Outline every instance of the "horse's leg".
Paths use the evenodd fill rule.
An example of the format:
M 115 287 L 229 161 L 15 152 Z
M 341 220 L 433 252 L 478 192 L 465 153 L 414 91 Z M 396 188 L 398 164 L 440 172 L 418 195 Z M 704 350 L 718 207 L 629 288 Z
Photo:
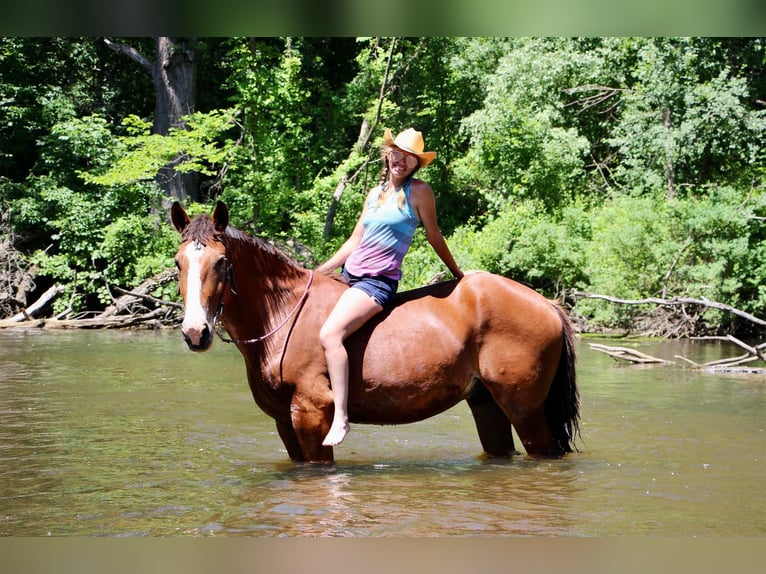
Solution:
M 324 409 L 319 407 L 308 400 L 300 400 L 294 397 L 291 407 L 292 430 L 300 447 L 304 460 L 314 463 L 323 463 L 328 464 L 334 462 L 333 448 L 322 444 L 324 438 L 329 430 L 332 411 L 331 410 L 332 403 L 328 403 Z
M 486 454 L 492 457 L 507 457 L 514 454 L 520 454 L 515 448 L 512 432 L 512 426 L 507 416 L 497 404 L 492 396 L 480 381 L 476 380 L 467 401 L 473 415 L 481 444 Z
M 497 408 L 503 412 L 515 429 L 528 455 L 535 457 L 556 457 L 561 456 L 565 453 L 558 444 L 550 430 L 544 404 L 544 396 L 536 400 L 533 393 L 526 393 L 517 389 L 538 387 L 544 384 L 536 378 L 533 383 L 528 379 L 515 379 L 514 381 L 506 380 L 500 383 L 490 381 L 486 382 L 487 388 L 495 400 Z
M 291 423 L 278 420 L 275 420 L 278 434 L 287 450 L 289 458 L 295 462 L 305 462 L 306 458 L 304 455 L 297 436 Z
M 561 334 L 554 336 L 543 338 L 536 343 L 527 341 L 513 349 L 513 355 L 509 354 L 507 342 L 496 339 L 483 347 L 480 359 L 481 370 L 480 377 L 484 385 L 511 422 L 528 455 L 546 457 L 563 455 L 564 453 L 552 433 L 545 410 L 545 401 L 554 378 L 561 353 Z
M 530 362 L 527 368 L 517 368 L 514 372 L 509 369 L 500 369 L 490 377 L 485 373 L 483 381 L 487 390 L 494 400 L 497 406 L 506 416 L 515 429 L 528 455 L 545 457 L 560 456 L 564 454 L 554 437 L 549 426 L 545 410 L 545 400 L 553 373 L 539 370 L 535 362 Z
M 528 455 L 535 457 L 559 457 L 565 454 L 561 447 L 558 445 L 551 432 L 546 417 L 544 405 L 540 405 L 539 407 L 531 411 L 525 412 L 523 416 L 512 416 L 513 423 Z

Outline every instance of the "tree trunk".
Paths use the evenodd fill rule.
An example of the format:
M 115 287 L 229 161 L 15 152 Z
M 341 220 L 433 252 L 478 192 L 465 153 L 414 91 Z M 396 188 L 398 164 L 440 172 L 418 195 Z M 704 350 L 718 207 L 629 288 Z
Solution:
M 153 123 L 153 132 L 160 135 L 168 135 L 171 128 L 184 129 L 185 125 L 181 118 L 196 111 L 196 66 L 193 38 L 182 38 L 158 37 L 156 41 L 155 60 L 151 61 L 132 47 L 105 39 L 107 46 L 116 51 L 124 54 L 142 66 L 151 75 L 155 88 L 155 109 Z M 198 182 L 199 176 L 195 173 L 179 173 L 174 168 L 175 162 L 171 162 L 160 170 L 157 176 L 158 183 L 164 192 L 168 206 L 175 200 L 182 201 L 188 199 L 199 200 Z
M 156 55 L 152 73 L 156 94 L 154 121 L 154 132 L 166 136 L 171 128 L 184 129 L 186 124 L 180 119 L 196 110 L 196 65 L 194 55 L 193 40 L 185 38 L 158 37 L 156 43 Z M 189 197 L 194 201 L 199 201 L 198 184 L 198 173 L 178 173 L 174 168 L 175 162 L 171 162 L 160 170 L 157 179 L 170 203 L 174 200 L 183 201 Z
M 674 199 L 676 195 L 675 178 L 675 172 L 673 162 L 672 152 L 669 148 L 669 144 L 666 143 L 665 157 L 666 163 L 667 195 L 667 199 L 670 200 Z M 668 132 L 666 135 L 667 139 L 671 138 L 670 130 L 671 126 L 671 112 L 669 108 L 665 110 L 664 119 L 664 126 Z

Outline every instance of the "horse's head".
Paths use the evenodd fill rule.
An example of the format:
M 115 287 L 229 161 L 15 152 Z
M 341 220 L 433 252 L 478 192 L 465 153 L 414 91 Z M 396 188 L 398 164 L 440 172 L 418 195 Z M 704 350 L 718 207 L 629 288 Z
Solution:
M 184 317 L 182 325 L 182 333 L 189 348 L 194 351 L 206 351 L 212 346 L 216 317 L 219 312 L 227 280 L 228 265 L 225 247 L 221 240 L 228 224 L 228 208 L 219 200 L 211 218 L 202 214 L 191 221 L 179 202 L 174 202 L 171 211 L 171 218 L 174 226 L 181 233 L 183 240 L 174 258 L 179 272 L 179 286 L 184 305 Z

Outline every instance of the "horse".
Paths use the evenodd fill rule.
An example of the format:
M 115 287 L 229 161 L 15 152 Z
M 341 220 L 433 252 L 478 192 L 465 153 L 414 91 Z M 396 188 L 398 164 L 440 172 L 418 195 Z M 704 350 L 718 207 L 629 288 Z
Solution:
M 572 451 L 579 428 L 579 396 L 575 371 L 574 328 L 561 307 L 537 292 L 510 279 L 479 270 L 461 278 L 398 293 L 393 307 L 379 314 L 346 340 L 350 364 L 348 407 L 350 422 L 384 425 L 410 423 L 434 416 L 466 399 L 473 417 L 485 456 L 509 458 L 516 453 L 512 430 L 514 426 L 529 457 L 560 457 Z M 175 257 L 184 309 L 181 332 L 190 350 L 200 352 L 210 350 L 219 320 L 245 360 L 249 386 L 255 403 L 272 418 L 290 459 L 297 462 L 334 463 L 333 447 L 321 445 L 332 420 L 334 405 L 325 359 L 318 332 L 347 284 L 337 275 L 319 274 L 305 268 L 270 243 L 230 226 L 228 207 L 219 200 L 210 215 L 203 214 L 191 219 L 177 201 L 171 207 L 171 221 L 183 238 Z

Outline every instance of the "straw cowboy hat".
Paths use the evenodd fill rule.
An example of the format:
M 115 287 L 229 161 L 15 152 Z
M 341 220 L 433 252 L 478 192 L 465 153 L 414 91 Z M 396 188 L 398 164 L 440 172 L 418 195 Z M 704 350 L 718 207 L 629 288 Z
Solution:
M 421 132 L 411 128 L 406 129 L 400 133 L 393 140 L 391 130 L 387 128 L 384 131 L 384 144 L 388 147 L 396 147 L 402 150 L 418 157 L 419 163 L 421 168 L 427 166 L 437 156 L 436 152 L 430 151 L 424 153 L 424 140 Z

